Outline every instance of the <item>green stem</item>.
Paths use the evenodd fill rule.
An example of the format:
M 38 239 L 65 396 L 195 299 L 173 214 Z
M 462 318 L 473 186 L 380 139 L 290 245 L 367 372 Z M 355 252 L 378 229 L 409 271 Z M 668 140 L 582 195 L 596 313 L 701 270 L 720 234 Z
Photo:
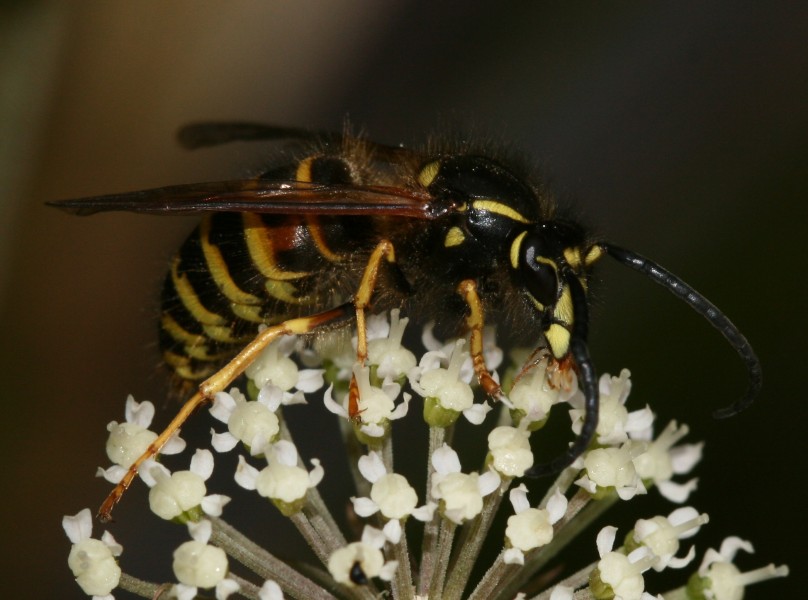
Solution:
M 211 541 L 224 550 L 227 554 L 263 579 L 270 579 L 275 581 L 280 585 L 284 592 L 294 598 L 305 600 L 312 598 L 327 600 L 336 597 L 308 578 L 255 543 L 233 527 L 221 519 L 211 517 L 212 527 Z
M 426 596 L 435 570 L 437 549 L 441 517 L 436 509 L 431 520 L 425 523 L 423 537 L 421 559 L 419 571 L 418 594 L 422 596 Z M 429 440 L 427 472 L 426 495 L 427 501 L 431 496 L 431 489 L 435 470 L 430 460 L 436 449 L 443 445 L 445 437 L 445 428 L 429 427 Z
M 461 536 L 461 540 L 458 544 L 456 553 L 451 562 L 451 572 L 445 588 L 443 598 L 447 600 L 459 600 L 468 583 L 469 577 L 478 557 L 482 544 L 486 541 L 486 537 L 504 495 L 510 486 L 511 479 L 502 479 L 499 488 L 494 492 L 485 497 L 481 514 L 464 526 Z
M 448 570 L 454 535 L 457 527 L 455 523 L 445 518 L 441 518 L 440 532 L 438 538 L 438 553 L 436 559 L 435 568 L 429 588 L 429 598 L 443 598 L 443 591 L 446 574 Z

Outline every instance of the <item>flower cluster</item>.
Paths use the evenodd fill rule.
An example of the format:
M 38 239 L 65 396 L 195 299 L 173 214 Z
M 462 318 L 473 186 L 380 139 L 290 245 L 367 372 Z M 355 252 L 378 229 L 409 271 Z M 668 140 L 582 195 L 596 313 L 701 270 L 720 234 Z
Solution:
M 355 364 L 355 350 L 321 337 L 314 344 L 290 335 L 273 343 L 246 369 L 247 385 L 216 394 L 210 412 L 215 421 L 208 448 L 195 449 L 185 470 L 170 471 L 158 461 L 145 461 L 138 474 L 149 488 L 149 505 L 156 516 L 187 528 L 189 537 L 173 553 L 174 582 L 154 582 L 125 573 L 126 555 L 109 532 L 94 540 L 89 509 L 64 519 L 63 526 L 72 544 L 68 563 L 83 591 L 95 598 L 110 598 L 117 588 L 145 597 L 241 596 L 263 600 L 285 598 L 434 598 L 511 599 L 543 581 L 545 589 L 533 598 L 548 600 L 738 599 L 750 583 L 787 574 L 787 568 L 770 566 L 743 574 L 732 563 L 738 550 L 752 551 L 750 543 L 730 536 L 718 551 L 707 549 L 700 567 L 695 567 L 696 548 L 686 542 L 708 523 L 708 516 L 685 504 L 697 480 L 683 479 L 701 459 L 701 443 L 681 444 L 689 429 L 672 421 L 654 435 L 654 414 L 648 406 L 630 411 L 626 406 L 632 385 L 629 371 L 600 377 L 600 417 L 593 445 L 572 465 L 548 483 L 524 478 L 536 461 L 530 443 L 549 419 L 567 419 L 572 433 L 581 431 L 583 399 L 573 372 L 545 355 L 515 358 L 516 370 L 505 371 L 502 402 L 493 403 L 478 390 L 465 339 L 439 342 L 425 329 L 421 357 L 401 345 L 408 320 L 393 310 L 389 323 L 383 316 L 368 319 L 368 364 Z M 328 480 L 334 454 L 303 459 L 286 420 L 289 411 L 321 410 L 320 401 L 338 419 L 356 492 L 342 506 L 328 507 L 317 489 Z M 254 492 L 266 499 L 298 529 L 320 563 L 303 568 L 272 553 L 283 548 L 262 548 L 224 520 L 240 495 Z M 616 526 L 603 527 L 591 544 L 591 563 L 580 560 L 576 573 L 549 575 L 544 567 L 594 520 L 616 504 L 653 491 L 679 506 L 666 515 L 644 515 L 618 541 Z M 110 423 L 107 453 L 113 465 L 97 474 L 115 483 L 157 436 L 149 430 L 155 408 L 127 399 L 125 423 Z M 221 454 L 238 453 L 233 497 L 206 489 Z M 409 433 L 394 463 L 394 424 L 421 407 L 423 442 Z M 682 569 L 682 587 L 661 593 L 647 590 L 646 572 Z M 474 435 L 487 442 L 485 457 L 476 464 L 461 456 L 454 432 L 462 425 L 464 441 Z M 427 446 L 426 475 L 408 472 L 405 458 L 419 442 Z M 491 331 L 485 331 L 485 361 L 494 376 L 504 357 Z M 357 531 L 347 538 L 332 512 L 348 505 Z M 175 435 L 163 449 L 163 454 L 185 452 L 185 443 Z M 348 388 L 353 377 L 359 398 L 349 399 Z M 507 515 L 503 530 L 493 520 L 500 511 Z

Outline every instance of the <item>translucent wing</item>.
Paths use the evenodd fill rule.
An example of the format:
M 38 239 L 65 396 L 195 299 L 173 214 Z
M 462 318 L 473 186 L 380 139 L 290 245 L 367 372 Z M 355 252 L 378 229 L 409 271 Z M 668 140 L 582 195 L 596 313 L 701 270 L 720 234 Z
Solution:
M 124 193 L 51 202 L 47 204 L 74 214 L 83 216 L 108 211 L 123 211 L 143 213 L 192 215 L 210 212 L 239 212 L 287 214 L 352 215 L 387 215 L 423 219 L 434 219 L 455 209 L 451 202 L 440 202 L 423 190 L 381 186 L 364 186 L 333 184 L 317 184 L 289 181 L 248 179 L 171 186 Z

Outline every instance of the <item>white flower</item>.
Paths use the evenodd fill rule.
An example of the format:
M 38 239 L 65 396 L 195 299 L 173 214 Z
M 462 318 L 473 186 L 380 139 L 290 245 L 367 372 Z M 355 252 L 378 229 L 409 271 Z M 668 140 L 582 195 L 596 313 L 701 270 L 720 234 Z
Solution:
M 259 471 L 247 463 L 243 457 L 239 457 L 239 464 L 236 474 L 236 482 L 246 489 L 255 490 L 261 495 L 270 499 L 286 514 L 293 514 L 300 509 L 309 489 L 316 486 L 323 479 L 324 471 L 318 459 L 312 459 L 313 468 L 311 472 L 299 466 L 297 448 L 290 442 L 282 440 L 269 447 L 267 455 L 268 466 Z
M 385 538 L 381 531 L 368 526 L 363 529 L 362 541 L 351 543 L 344 547 L 338 549 L 331 554 L 327 565 L 329 572 L 337 582 L 351 587 L 364 584 L 376 576 L 387 581 L 392 580 L 397 564 L 396 560 L 385 562 L 381 549 L 385 542 Z
M 180 583 L 174 589 L 178 599 L 183 600 L 190 600 L 197 596 L 198 588 L 207 589 L 216 588 L 216 599 L 223 599 L 239 589 L 238 584 L 234 581 L 226 578 L 228 571 L 228 563 L 227 556 L 222 549 L 208 544 L 211 533 L 211 525 L 209 521 L 189 524 L 189 531 L 193 539 L 180 545 L 174 552 L 172 565 L 174 573 Z
M 508 564 L 524 564 L 524 553 L 549 543 L 553 537 L 553 525 L 561 519 L 566 512 L 567 504 L 566 498 L 556 489 L 550 500 L 546 509 L 531 508 L 526 496 L 527 488 L 522 484 L 510 491 L 509 498 L 514 508 L 515 514 L 509 517 L 505 534 L 509 547 L 504 553 L 504 562 Z
M 682 503 L 686 501 L 692 491 L 696 488 L 697 480 L 692 479 L 682 484 L 672 481 L 673 475 L 689 473 L 696 464 L 701 460 L 703 443 L 676 445 L 689 431 L 687 425 L 677 426 L 677 422 L 671 421 L 655 440 L 649 443 L 642 441 L 634 442 L 637 446 L 642 448 L 642 452 L 635 456 L 634 463 L 637 473 L 643 480 L 652 482 L 659 490 L 663 497 L 673 502 Z M 633 434 L 631 438 L 638 439 Z M 647 436 L 650 437 L 650 428 Z
M 598 445 L 619 445 L 627 441 L 632 433 L 645 431 L 650 427 L 653 421 L 653 414 L 648 407 L 635 411 L 628 412 L 625 405 L 632 386 L 629 369 L 623 369 L 618 377 L 613 377 L 608 374 L 603 374 L 599 380 L 599 391 L 600 407 L 598 423 L 596 432 Z M 573 420 L 573 430 L 576 434 L 580 434 L 586 412 L 579 406 L 569 412 Z
M 585 474 L 575 483 L 592 494 L 600 493 L 613 488 L 622 500 L 631 499 L 634 495 L 647 493 L 645 488 L 635 469 L 629 443 L 617 448 L 596 448 L 586 453 L 583 460 Z
M 746 586 L 772 578 L 788 576 L 789 571 L 788 567 L 784 565 L 776 567 L 772 564 L 743 574 L 732 562 L 739 549 L 750 553 L 754 550 L 750 543 L 737 537 L 728 537 L 722 542 L 720 550 L 708 549 L 697 574 L 702 579 L 695 582 L 691 580 L 688 589 L 696 583 L 698 587 L 694 591 L 703 593 L 704 597 L 714 600 L 742 600 Z
M 405 392 L 402 396 L 403 401 L 396 406 L 395 401 L 401 391 L 401 385 L 388 379 L 383 380 L 381 389 L 370 384 L 370 368 L 354 365 L 353 370 L 359 391 L 358 408 L 358 417 L 361 424 L 359 430 L 370 438 L 380 438 L 387 434 L 390 421 L 402 418 L 407 414 L 411 396 Z M 340 404 L 332 398 L 333 385 L 326 390 L 324 397 L 324 404 L 329 411 L 345 419 L 351 419 L 352 417 L 344 404 Z M 343 402 L 348 403 L 347 396 Z
M 293 335 L 279 337 L 267 346 L 262 352 L 245 370 L 245 375 L 254 382 L 255 386 L 259 389 L 270 383 L 287 393 L 294 387 L 303 392 L 313 392 L 321 388 L 324 384 L 322 369 L 309 369 L 299 370 L 294 361 L 289 357 L 296 347 L 297 337 Z M 284 399 L 284 404 L 298 403 L 302 400 L 299 395 L 290 395 Z
M 388 334 L 368 341 L 368 363 L 377 366 L 376 374 L 379 379 L 387 379 L 396 380 L 407 374 L 416 364 L 416 358 L 412 352 L 401 346 L 404 331 L 408 322 L 407 318 L 399 319 L 399 310 L 394 308 L 391 312 L 391 321 Z
M 522 373 L 515 382 L 508 395 L 508 399 L 518 413 L 518 423 L 527 425 L 536 424 L 543 424 L 546 420 L 553 405 L 563 401 L 562 388 L 551 386 L 547 377 L 547 360 L 546 358 Z
M 193 511 L 198 509 L 211 516 L 220 516 L 224 505 L 231 499 L 221 495 L 206 495 L 205 481 L 210 477 L 213 469 L 213 457 L 209 450 L 198 449 L 191 461 L 190 470 L 171 473 L 164 467 L 155 464 L 150 470 L 151 479 L 147 483 L 153 482 L 149 494 L 150 509 L 158 516 L 167 520 L 178 519 L 182 521 L 198 519 L 199 514 Z
M 105 532 L 100 540 L 92 538 L 92 517 L 89 509 L 85 508 L 74 516 L 65 516 L 62 521 L 63 528 L 72 545 L 68 560 L 68 564 L 78 584 L 85 593 L 96 598 L 112 598 L 111 591 L 119 585 L 121 570 L 115 558 L 122 553 L 122 548 L 109 533 Z
M 648 520 L 641 519 L 636 522 L 633 534 L 633 540 L 639 544 L 649 548 L 656 557 L 653 567 L 656 571 L 661 571 L 668 567 L 677 568 L 682 568 L 691 562 L 696 555 L 693 546 L 685 557 L 679 558 L 674 557 L 679 548 L 679 540 L 695 535 L 701 526 L 709 521 L 707 514 L 699 515 L 697 511 L 691 507 L 683 507 L 673 511 L 668 517 L 658 516 Z
M 488 436 L 488 444 L 491 457 L 491 466 L 505 478 L 522 477 L 527 470 L 533 465 L 534 459 L 530 446 L 528 433 L 525 429 L 506 426 L 501 426 L 492 430 Z
M 444 445 L 433 453 L 432 462 L 436 472 L 433 477 L 431 493 L 432 497 L 439 501 L 442 514 L 454 523 L 458 524 L 475 517 L 481 512 L 483 505 L 483 497 L 495 491 L 500 486 L 500 479 L 496 472 L 490 470 L 482 475 L 475 472 L 467 474 L 460 472 L 460 464 L 456 453 L 448 445 Z
M 447 357 L 443 351 L 431 351 L 424 354 L 418 366 L 410 370 L 409 379 L 413 390 L 426 399 L 425 417 L 431 426 L 445 427 L 453 423 L 461 412 L 472 424 L 481 424 L 490 408 L 489 403 L 474 404 L 474 395 L 469 382 L 474 371 L 463 373 L 462 368 L 467 361 L 470 365 L 470 355 L 462 350 L 465 340 L 459 339 L 454 344 L 451 355 Z M 448 364 L 446 368 L 441 367 L 441 361 L 448 359 Z
M 379 512 L 388 520 L 401 520 L 411 515 L 422 521 L 431 520 L 435 505 L 431 503 L 416 509 L 417 497 L 415 489 L 411 486 L 405 477 L 399 474 L 387 472 L 380 455 L 376 452 L 372 452 L 359 458 L 358 465 L 359 471 L 372 485 L 369 498 L 363 497 L 351 497 L 355 512 L 362 517 L 367 517 Z M 397 537 L 394 530 L 393 536 Z
M 113 421 L 106 426 L 109 433 L 106 445 L 106 454 L 114 464 L 106 470 L 99 467 L 97 475 L 112 483 L 118 483 L 136 459 L 140 457 L 158 437 L 156 433 L 149 430 L 155 411 L 154 406 L 151 402 L 146 401 L 139 403 L 134 400 L 133 396 L 129 395 L 126 400 L 125 413 L 125 422 L 121 423 Z M 176 454 L 184 450 L 185 443 L 176 432 L 166 443 L 161 450 L 162 455 Z
M 590 579 L 595 597 L 608 597 L 603 588 L 612 592 L 615 598 L 623 600 L 640 600 L 647 597 L 644 593 L 644 582 L 642 573 L 651 567 L 655 559 L 649 548 L 641 547 L 626 555 L 620 552 L 612 552 L 617 529 L 613 527 L 604 527 L 597 536 L 597 546 L 601 560 L 597 563 L 596 571 Z
M 248 401 L 235 387 L 228 393 L 223 391 L 215 394 L 211 414 L 220 421 L 227 424 L 229 431 L 222 433 L 213 433 L 212 445 L 219 453 L 231 450 L 240 442 L 244 444 L 253 456 L 262 454 L 266 446 L 277 438 L 280 430 L 279 420 L 275 413 L 282 401 L 283 390 L 271 384 L 266 384 L 259 393 L 257 401 Z

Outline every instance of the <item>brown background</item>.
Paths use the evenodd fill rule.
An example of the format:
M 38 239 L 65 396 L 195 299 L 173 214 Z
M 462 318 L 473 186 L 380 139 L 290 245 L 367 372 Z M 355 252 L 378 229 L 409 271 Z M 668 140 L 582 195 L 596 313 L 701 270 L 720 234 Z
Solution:
M 592 353 L 600 371 L 629 366 L 635 374 L 635 406 L 648 402 L 666 419 L 684 419 L 707 445 L 696 504 L 712 521 L 696 540 L 701 551 L 731 533 L 751 539 L 759 552 L 741 566 L 791 562 L 793 578 L 750 590 L 749 598 L 779 597 L 798 584 L 805 545 L 795 537 L 806 521 L 794 487 L 804 474 L 805 439 L 804 295 L 808 118 L 808 14 L 802 10 L 734 2 L 624 3 L 608 8 L 590 2 L 568 6 L 496 3 L 485 9 L 429 2 L 83 2 L 0 2 L 0 364 L 3 545 L 14 557 L 3 560 L 3 592 L 20 597 L 81 597 L 65 565 L 69 545 L 59 529 L 61 515 L 97 505 L 107 487 L 92 478 L 95 466 L 103 463 L 104 425 L 120 417 L 127 393 L 161 402 L 162 382 L 155 373 L 154 324 L 156 293 L 167 259 L 193 222 L 119 214 L 77 220 L 42 206 L 46 200 L 233 176 L 259 163 L 267 148 L 242 145 L 198 153 L 183 153 L 172 141 L 177 126 L 197 119 L 243 119 L 338 130 L 346 116 L 382 142 L 419 142 L 444 117 L 497 133 L 543 161 L 555 190 L 577 204 L 586 220 L 611 240 L 639 251 L 674 269 L 729 313 L 759 350 L 766 376 L 765 391 L 750 411 L 728 422 L 714 422 L 709 411 L 734 399 L 743 389 L 743 370 L 718 335 L 663 291 L 614 265 L 603 265 L 592 333 Z M 147 577 L 165 565 L 172 541 L 133 501 L 122 507 L 115 530 L 132 570 Z M 647 514 L 669 508 L 648 498 Z

